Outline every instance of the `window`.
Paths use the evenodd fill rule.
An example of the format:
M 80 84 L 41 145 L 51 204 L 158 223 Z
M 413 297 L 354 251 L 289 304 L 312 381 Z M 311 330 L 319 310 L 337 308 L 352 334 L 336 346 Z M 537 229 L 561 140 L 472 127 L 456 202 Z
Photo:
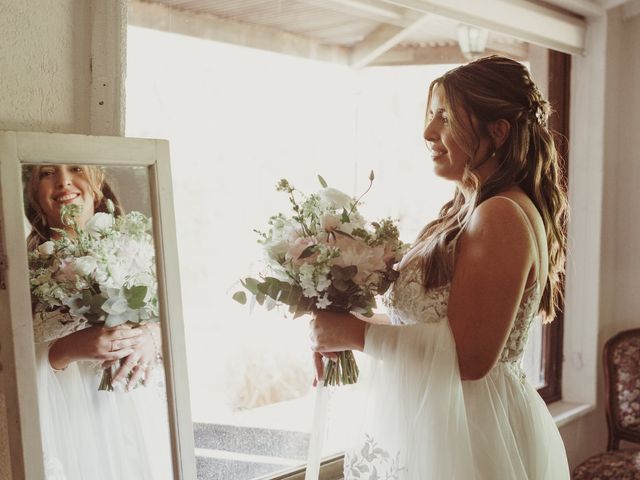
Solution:
M 306 320 L 285 320 L 280 313 L 242 307 L 230 299 L 241 277 L 255 272 L 261 254 L 251 229 L 264 227 L 269 215 L 287 208 L 286 198 L 273 185 L 284 175 L 304 192 L 317 189 L 316 174 L 322 174 L 330 184 L 353 194 L 364 192 L 370 168 L 377 174 L 373 189 L 365 199 L 364 214 L 373 217 L 389 215 L 399 219 L 404 241 L 412 241 L 424 223 L 434 216 L 452 193 L 452 185 L 433 176 L 421 138 L 427 85 L 452 65 L 373 67 L 358 71 L 345 66 L 284 56 L 130 25 L 128 41 L 127 136 L 168 138 L 171 142 L 174 192 L 193 418 L 199 479 L 284 478 L 302 467 L 306 460 L 313 406 L 312 373 Z M 559 396 L 559 349 L 562 325 L 560 321 L 533 331 L 527 355 L 529 376 L 548 400 Z M 326 442 L 327 471 L 341 472 L 339 457 L 342 448 L 338 434 Z M 559 99 L 568 99 L 568 92 L 557 90 L 561 83 L 550 83 L 549 93 L 560 116 Z M 550 80 L 569 77 L 559 69 L 558 54 L 550 53 Z M 552 125 L 566 136 L 567 129 L 561 130 L 555 116 Z

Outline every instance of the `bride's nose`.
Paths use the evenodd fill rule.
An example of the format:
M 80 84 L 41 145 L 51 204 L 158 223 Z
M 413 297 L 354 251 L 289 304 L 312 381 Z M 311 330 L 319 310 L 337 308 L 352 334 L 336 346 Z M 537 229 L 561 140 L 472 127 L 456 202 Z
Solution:
M 434 124 L 433 120 L 429 121 L 427 121 L 423 133 L 423 137 L 425 141 L 430 142 L 435 142 L 439 137 L 439 133 L 435 127 Z
M 58 170 L 57 175 L 57 185 L 59 188 L 63 188 L 67 186 L 71 185 L 71 174 L 66 169 L 62 168 Z

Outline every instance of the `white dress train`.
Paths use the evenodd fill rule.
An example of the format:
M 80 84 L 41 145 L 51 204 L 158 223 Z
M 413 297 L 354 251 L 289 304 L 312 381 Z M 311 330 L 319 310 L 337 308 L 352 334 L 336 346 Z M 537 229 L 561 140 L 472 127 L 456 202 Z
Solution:
M 162 368 L 157 366 L 146 385 L 138 387 L 129 392 L 113 392 L 97 391 L 102 374 L 98 363 L 87 361 L 74 362 L 63 371 L 54 371 L 49 364 L 48 353 L 52 341 L 84 326 L 70 321 L 60 322 L 59 314 L 51 316 L 36 314 L 34 320 L 38 396 L 46 480 L 169 480 L 173 478 L 166 400 Z
M 521 366 L 522 357 L 530 327 L 539 306 L 541 291 L 537 282 L 525 291 L 506 345 L 496 366 L 481 380 L 461 381 L 454 340 L 447 317 L 450 284 L 425 292 L 422 284 L 420 264 L 418 260 L 407 263 L 385 301 L 393 325 L 369 325 L 365 341 L 365 351 L 373 360 L 368 380 L 362 379 L 366 389 L 363 420 L 352 448 L 345 453 L 344 480 L 566 480 L 570 478 L 564 446 L 556 426 L 543 400 L 526 379 Z

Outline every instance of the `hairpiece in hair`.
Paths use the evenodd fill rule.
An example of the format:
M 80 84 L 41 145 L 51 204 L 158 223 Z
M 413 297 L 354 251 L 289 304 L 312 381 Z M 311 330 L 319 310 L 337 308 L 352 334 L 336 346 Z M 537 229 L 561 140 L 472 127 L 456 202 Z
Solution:
M 529 115 L 528 115 L 530 123 L 537 123 L 542 126 L 546 128 L 546 116 L 547 118 L 545 104 L 535 101 L 532 105 L 529 110 Z

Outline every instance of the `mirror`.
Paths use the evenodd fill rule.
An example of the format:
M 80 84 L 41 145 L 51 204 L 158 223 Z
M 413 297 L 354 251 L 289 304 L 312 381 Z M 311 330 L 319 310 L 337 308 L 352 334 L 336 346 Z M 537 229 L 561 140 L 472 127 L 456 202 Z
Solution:
M 162 355 L 162 334 L 159 319 L 157 281 L 148 172 L 145 167 L 60 164 L 24 164 L 23 168 L 25 216 L 28 222 L 29 233 L 26 240 L 32 301 L 37 384 L 46 477 L 64 474 L 65 478 L 87 478 L 100 479 L 129 478 L 172 479 L 170 438 Z
M 24 420 L 10 435 L 20 440 L 23 458 L 42 447 L 42 465 L 32 471 L 43 470 L 45 478 L 112 480 L 116 478 L 162 480 L 194 478 L 192 436 L 186 381 L 186 369 L 167 144 L 162 141 L 54 134 L 8 133 L 0 133 L 0 152 L 4 241 L 14 266 L 7 274 L 9 297 L 0 296 L 3 332 L 9 332 L 14 347 L 6 366 L 8 380 L 23 383 L 37 401 L 22 399 L 19 393 L 7 399 L 7 409 L 15 408 Z M 40 442 L 34 450 L 34 440 L 24 432 L 38 428 Z

